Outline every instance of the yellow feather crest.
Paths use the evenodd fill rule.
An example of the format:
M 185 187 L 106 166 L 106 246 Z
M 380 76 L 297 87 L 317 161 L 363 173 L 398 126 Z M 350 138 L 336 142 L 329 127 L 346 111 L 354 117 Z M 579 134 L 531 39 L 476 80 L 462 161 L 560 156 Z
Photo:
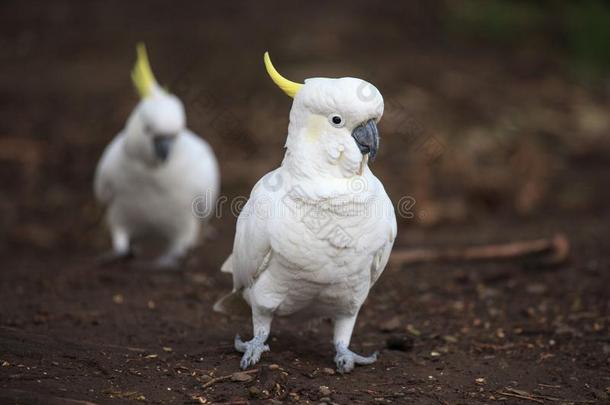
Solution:
M 142 43 L 138 43 L 136 47 L 137 55 L 137 60 L 132 71 L 131 76 L 133 82 L 141 98 L 145 98 L 150 96 L 154 87 L 158 85 L 151 69 L 145 45 Z
M 293 82 L 281 76 L 279 72 L 275 69 L 272 63 L 268 52 L 265 52 L 264 57 L 264 63 L 267 71 L 269 75 L 275 84 L 289 96 L 293 99 L 297 93 L 303 85 L 299 83 Z

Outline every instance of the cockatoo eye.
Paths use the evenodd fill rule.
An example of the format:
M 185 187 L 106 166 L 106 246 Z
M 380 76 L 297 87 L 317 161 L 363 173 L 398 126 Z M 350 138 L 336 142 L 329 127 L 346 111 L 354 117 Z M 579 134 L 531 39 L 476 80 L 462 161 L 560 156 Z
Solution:
M 340 115 L 336 114 L 333 114 L 329 116 L 329 122 L 335 127 L 340 128 L 344 126 L 344 121 L 342 117 Z

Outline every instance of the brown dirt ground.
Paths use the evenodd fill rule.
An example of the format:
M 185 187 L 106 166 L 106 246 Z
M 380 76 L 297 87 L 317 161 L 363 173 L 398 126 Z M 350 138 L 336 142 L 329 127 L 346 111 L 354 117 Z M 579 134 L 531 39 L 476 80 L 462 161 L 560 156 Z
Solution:
M 610 392 L 610 311 L 608 155 L 598 139 L 608 134 L 607 101 L 565 79 L 550 56 L 517 51 L 508 58 L 501 50 L 449 45 L 439 34 L 437 2 L 379 8 L 364 2 L 313 3 L 296 9 L 279 2 L 262 9 L 253 3 L 168 5 L 160 2 L 33 2 L 7 1 L 0 5 L 2 68 L 0 78 L 0 238 L 0 404 L 158 403 L 270 403 L 274 401 L 356 403 L 466 404 L 477 403 L 607 403 Z M 572 243 L 570 260 L 551 267 L 537 261 L 429 264 L 387 268 L 362 310 L 353 339 L 354 349 L 365 353 L 381 350 L 380 361 L 345 376 L 333 374 L 331 327 L 324 321 L 305 325 L 285 319 L 274 323 L 270 347 L 253 373 L 208 383 L 214 378 L 238 372 L 239 355 L 231 347 L 235 333 L 250 334 L 249 319 L 229 319 L 210 310 L 214 301 L 230 289 L 230 279 L 218 270 L 231 248 L 235 219 L 231 214 L 214 221 L 217 234 L 193 255 L 183 272 L 154 272 L 137 263 L 100 268 L 93 259 L 109 245 L 91 194 L 91 176 L 102 148 L 121 126 L 135 102 L 128 78 L 135 41 L 146 40 L 157 76 L 186 101 L 190 126 L 205 136 L 216 150 L 223 172 L 223 192 L 230 197 L 247 194 L 256 180 L 280 162 L 289 102 L 267 82 L 260 65 L 261 51 L 272 48 L 295 79 L 320 71 L 329 76 L 348 73 L 372 79 L 387 97 L 383 150 L 374 167 L 394 200 L 407 194 L 416 198 L 415 219 L 401 218 L 397 247 L 454 246 L 539 238 L 563 231 Z M 503 133 L 501 122 L 515 118 L 522 135 L 515 140 L 496 139 L 473 152 L 463 146 L 487 131 Z M 434 133 L 432 152 L 405 141 L 403 136 Z

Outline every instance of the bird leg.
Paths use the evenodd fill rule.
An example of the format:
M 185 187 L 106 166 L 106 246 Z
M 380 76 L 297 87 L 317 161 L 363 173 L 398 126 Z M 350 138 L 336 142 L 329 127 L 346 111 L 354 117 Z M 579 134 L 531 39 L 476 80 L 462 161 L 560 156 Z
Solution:
M 336 364 L 338 373 L 348 373 L 352 371 L 356 365 L 366 365 L 374 363 L 378 357 L 377 351 L 370 356 L 363 356 L 355 353 L 348 349 L 357 315 L 356 313 L 355 315 L 348 317 L 343 317 L 335 319 L 334 336 L 334 341 L 336 353 L 334 360 Z
M 259 361 L 262 354 L 263 353 L 270 350 L 269 346 L 265 343 L 269 335 L 272 318 L 271 314 L 261 314 L 253 308 L 252 312 L 253 320 L 254 337 L 250 341 L 244 342 L 242 341 L 240 336 L 236 335 L 234 342 L 235 348 L 238 352 L 244 353 L 240 362 L 240 367 L 245 370 L 249 367 L 254 365 Z
M 125 261 L 134 258 L 134 253 L 130 245 L 129 235 L 124 230 L 118 229 L 114 229 L 112 232 L 112 238 L 113 250 L 102 255 L 98 260 L 101 265 L 110 265 L 121 261 Z
M 169 248 L 166 253 L 155 261 L 155 267 L 160 270 L 178 270 L 183 266 L 189 252 L 194 245 L 194 242 L 197 237 L 198 228 L 195 226 L 184 229 L 184 232 L 174 239 L 171 243 Z

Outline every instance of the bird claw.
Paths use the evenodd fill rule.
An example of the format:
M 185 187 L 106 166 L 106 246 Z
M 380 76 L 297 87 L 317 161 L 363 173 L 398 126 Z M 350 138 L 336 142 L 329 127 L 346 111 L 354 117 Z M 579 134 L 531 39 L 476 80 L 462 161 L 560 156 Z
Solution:
M 354 369 L 355 365 L 368 365 L 374 363 L 378 358 L 378 352 L 373 353 L 371 356 L 363 356 L 353 352 L 344 346 L 337 346 L 337 351 L 336 355 L 334 359 L 337 367 L 337 371 L 342 374 L 351 372 Z
M 255 336 L 252 340 L 245 342 L 242 341 L 240 336 L 236 335 L 234 342 L 235 349 L 239 352 L 244 353 L 240 362 L 240 367 L 244 370 L 251 366 L 255 365 L 260 359 L 262 353 L 270 350 L 269 346 L 265 343 L 265 339 L 261 336 Z

